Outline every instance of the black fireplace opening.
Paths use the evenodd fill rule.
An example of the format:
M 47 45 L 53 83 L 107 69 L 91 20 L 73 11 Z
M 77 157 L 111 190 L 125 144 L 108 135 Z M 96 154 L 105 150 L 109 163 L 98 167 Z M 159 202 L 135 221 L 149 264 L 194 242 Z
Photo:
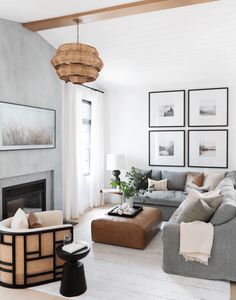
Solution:
M 25 213 L 29 213 L 29 211 L 38 212 L 46 210 L 46 179 L 36 181 L 2 188 L 2 214 L 3 219 L 7 218 L 12 217 L 20 207 Z

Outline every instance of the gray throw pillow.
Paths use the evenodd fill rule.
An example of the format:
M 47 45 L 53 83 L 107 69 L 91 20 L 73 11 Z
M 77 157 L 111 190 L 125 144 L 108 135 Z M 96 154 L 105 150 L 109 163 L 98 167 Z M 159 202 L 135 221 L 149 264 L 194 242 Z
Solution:
M 151 179 L 158 181 L 162 179 L 161 175 L 161 171 L 159 170 L 152 170 L 151 177 Z
M 182 222 L 186 222 L 199 221 L 208 222 L 222 202 L 222 197 L 220 194 L 219 196 L 205 199 L 197 199 L 184 204 L 183 209 L 182 209 L 177 217 L 177 221 L 178 223 Z
M 162 174 L 162 179 L 166 179 L 168 180 L 168 184 L 167 186 L 168 190 L 184 191 L 186 182 L 187 174 L 187 172 L 179 172 L 167 171 L 163 171 Z

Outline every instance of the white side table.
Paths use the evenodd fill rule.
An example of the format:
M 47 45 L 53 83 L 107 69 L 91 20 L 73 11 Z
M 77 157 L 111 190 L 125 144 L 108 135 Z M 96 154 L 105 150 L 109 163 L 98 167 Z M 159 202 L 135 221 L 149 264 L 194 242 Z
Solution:
M 103 207 L 104 205 L 104 194 L 108 194 L 112 195 L 113 194 L 121 196 L 120 197 L 120 201 L 122 205 L 124 201 L 124 196 L 122 191 L 118 189 L 113 189 L 103 188 L 105 189 L 101 189 L 100 192 L 100 206 Z

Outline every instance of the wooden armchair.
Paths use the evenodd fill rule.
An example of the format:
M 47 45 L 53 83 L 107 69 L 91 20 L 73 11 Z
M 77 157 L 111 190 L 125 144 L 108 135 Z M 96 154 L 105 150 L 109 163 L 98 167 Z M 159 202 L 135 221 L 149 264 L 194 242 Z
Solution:
M 70 235 L 73 241 L 73 226 L 69 224 L 63 225 L 63 216 L 61 211 L 56 210 L 37 213 L 42 222 L 42 227 L 35 229 L 11 229 L 11 217 L 0 222 L 0 285 L 11 288 L 25 288 L 31 286 L 47 283 L 61 279 L 63 266 L 64 262 L 56 255 L 56 247 L 62 243 L 64 236 Z

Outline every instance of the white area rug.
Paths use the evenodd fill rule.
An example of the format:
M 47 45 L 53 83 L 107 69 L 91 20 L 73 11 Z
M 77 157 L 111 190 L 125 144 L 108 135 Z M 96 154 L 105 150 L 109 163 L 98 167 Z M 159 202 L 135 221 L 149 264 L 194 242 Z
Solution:
M 97 209 L 88 213 L 86 217 L 75 230 L 75 239 L 80 239 L 90 241 L 92 247 L 88 256 L 83 259 L 86 275 L 88 289 L 84 294 L 78 297 L 73 297 L 73 299 L 100 300 L 198 300 L 230 300 L 230 283 L 221 281 L 213 281 L 179 276 L 167 274 L 161 269 L 162 257 L 162 246 L 161 233 L 160 231 L 145 250 L 138 250 L 96 243 L 91 242 L 90 225 L 91 220 L 95 217 L 99 217 L 99 215 L 104 214 L 104 210 Z M 32 289 L 59 296 L 60 281 L 57 282 L 32 288 Z

